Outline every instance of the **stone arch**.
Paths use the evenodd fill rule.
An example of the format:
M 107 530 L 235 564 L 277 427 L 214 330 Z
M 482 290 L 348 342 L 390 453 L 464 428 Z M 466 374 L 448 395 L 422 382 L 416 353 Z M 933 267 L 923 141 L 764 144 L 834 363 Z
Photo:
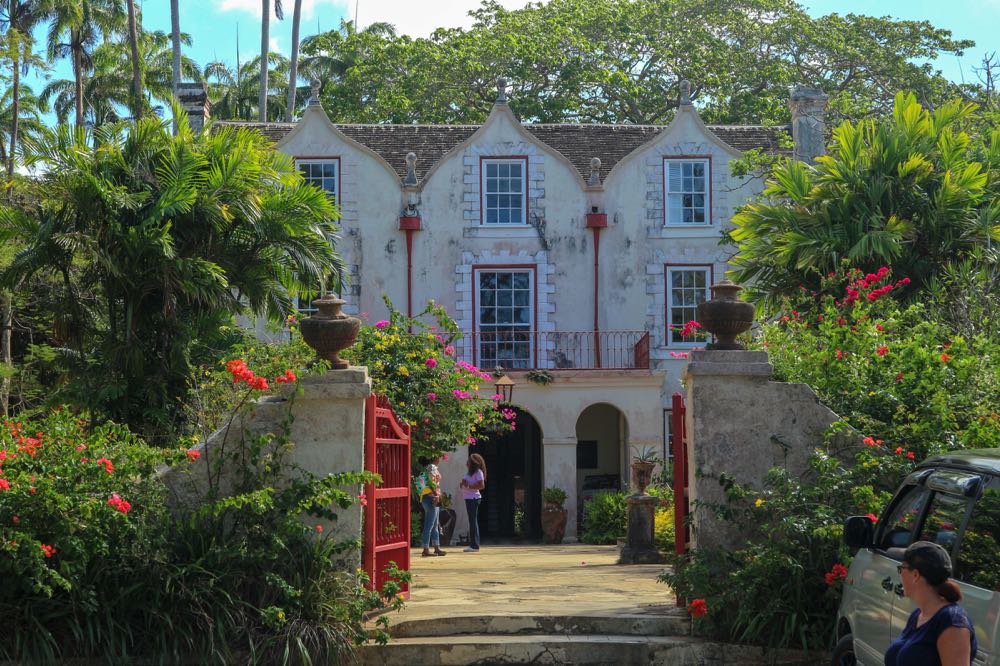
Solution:
M 629 426 L 625 411 L 610 402 L 596 402 L 585 407 L 578 415 L 576 425 L 577 451 L 577 521 L 582 526 L 583 505 L 597 492 L 604 490 L 624 490 L 628 481 L 628 454 Z

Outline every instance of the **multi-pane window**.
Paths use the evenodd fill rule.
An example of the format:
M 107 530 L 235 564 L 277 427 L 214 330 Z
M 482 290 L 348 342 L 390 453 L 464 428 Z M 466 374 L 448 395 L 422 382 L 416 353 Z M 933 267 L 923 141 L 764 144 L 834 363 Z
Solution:
M 336 201 L 339 197 L 339 179 L 340 159 L 330 159 L 328 160 L 297 160 L 297 164 L 306 182 L 327 192 L 330 197 Z
M 532 328 L 534 307 L 533 270 L 510 270 L 480 269 L 475 271 L 477 308 L 477 362 L 480 367 L 529 368 L 533 366 Z
M 707 159 L 664 159 L 664 169 L 666 225 L 705 225 L 710 223 L 709 210 L 710 164 Z
M 482 201 L 483 223 L 493 225 L 526 225 L 526 178 L 527 164 L 525 159 L 483 159 L 482 164 Z
M 331 159 L 320 159 L 296 160 L 296 163 L 306 182 L 320 189 L 324 190 L 333 201 L 337 202 L 339 197 L 340 158 Z M 299 312 L 306 314 L 316 313 L 316 309 L 312 305 L 312 301 L 322 295 L 323 285 L 316 285 L 315 293 L 301 293 L 296 296 L 296 305 Z
M 709 338 L 703 329 L 693 326 L 688 326 L 688 322 L 697 321 L 697 305 L 709 299 L 710 268 L 706 267 L 673 267 L 667 269 L 667 318 L 669 334 L 669 344 L 674 345 L 693 345 L 705 342 Z

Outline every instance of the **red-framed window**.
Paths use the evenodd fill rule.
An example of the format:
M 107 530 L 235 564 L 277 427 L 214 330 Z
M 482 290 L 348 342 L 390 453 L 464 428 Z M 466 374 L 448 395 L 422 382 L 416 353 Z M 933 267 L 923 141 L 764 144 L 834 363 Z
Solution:
M 490 266 L 474 267 L 474 294 L 475 317 L 473 337 L 475 342 L 475 363 L 484 368 L 527 369 L 535 366 L 535 343 L 536 301 L 535 266 Z
M 512 156 L 481 158 L 481 172 L 480 176 L 481 190 L 481 224 L 492 226 L 527 225 L 528 162 L 526 157 Z
M 711 159 L 706 157 L 682 156 L 664 158 L 663 167 L 665 225 L 685 227 L 692 226 L 706 226 L 711 224 Z
M 668 346 L 685 346 L 690 347 L 704 344 L 710 338 L 703 329 L 692 328 L 693 334 L 685 336 L 683 330 L 688 322 L 697 320 L 697 305 L 710 299 L 709 287 L 713 278 L 713 269 L 711 265 L 667 265 L 665 269 L 666 289 L 666 304 L 667 342 Z

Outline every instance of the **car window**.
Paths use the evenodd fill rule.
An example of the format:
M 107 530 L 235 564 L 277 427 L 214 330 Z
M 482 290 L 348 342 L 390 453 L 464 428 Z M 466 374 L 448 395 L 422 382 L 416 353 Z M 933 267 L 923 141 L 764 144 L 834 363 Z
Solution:
M 994 480 L 993 484 L 985 490 L 982 497 L 975 504 L 968 524 L 963 535 L 955 571 L 955 577 L 963 582 L 990 590 L 1000 591 L 1000 481 Z
M 903 492 L 883 526 L 878 545 L 879 549 L 886 550 L 893 548 L 905 548 L 910 544 L 929 493 L 923 486 L 909 486 Z
M 952 553 L 971 500 L 969 498 L 937 492 L 932 497 L 930 507 L 920 532 L 919 540 L 937 543 Z

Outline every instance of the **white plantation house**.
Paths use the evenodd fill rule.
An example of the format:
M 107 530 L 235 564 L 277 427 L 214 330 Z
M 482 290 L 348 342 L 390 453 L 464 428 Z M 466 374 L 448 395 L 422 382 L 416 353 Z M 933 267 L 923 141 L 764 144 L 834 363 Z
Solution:
M 509 536 L 517 526 L 529 534 L 539 532 L 542 487 L 559 486 L 568 493 L 569 535 L 577 534 L 574 509 L 598 488 L 622 488 L 627 482 L 631 450 L 648 447 L 665 454 L 671 395 L 679 389 L 685 351 L 705 342 L 670 329 L 695 318 L 695 309 L 726 270 L 726 251 L 718 241 L 737 207 L 761 190 L 761 180 L 732 177 L 728 164 L 748 150 L 779 151 L 779 138 L 789 127 L 715 126 L 703 124 L 682 82 L 680 107 L 668 126 L 521 123 L 508 106 L 503 83 L 491 113 L 482 125 L 337 125 L 330 122 L 315 94 L 297 123 L 250 124 L 274 140 L 277 149 L 295 157 L 307 179 L 331 193 L 342 210 L 342 240 L 338 248 L 350 270 L 347 312 L 368 314 L 369 323 L 384 316 L 383 293 L 402 311 L 419 311 L 430 298 L 444 306 L 466 333 L 458 354 L 487 371 L 501 365 L 516 383 L 512 401 L 519 411 L 518 429 L 501 440 L 478 443 L 490 470 L 481 519 L 484 536 Z M 791 99 L 796 156 L 809 160 L 822 150 L 824 96 L 810 89 L 795 88 Z M 460 450 L 442 465 L 445 489 L 456 496 L 466 455 Z M 208 110 L 198 87 L 182 97 L 195 123 L 204 120 Z M 530 370 L 546 370 L 553 380 L 548 385 L 527 380 Z M 458 534 L 466 531 L 464 511 L 459 510 Z

